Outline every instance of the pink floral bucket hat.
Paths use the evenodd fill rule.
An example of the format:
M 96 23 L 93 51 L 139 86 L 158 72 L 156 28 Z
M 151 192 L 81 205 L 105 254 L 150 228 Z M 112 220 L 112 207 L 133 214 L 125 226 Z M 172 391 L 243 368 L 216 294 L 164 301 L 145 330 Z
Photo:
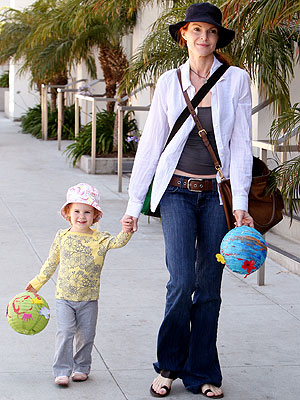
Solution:
M 61 214 L 63 218 L 67 219 L 67 216 L 65 212 L 65 208 L 68 204 L 73 203 L 79 203 L 86 204 L 90 205 L 99 211 L 100 213 L 98 220 L 102 217 L 103 213 L 99 203 L 100 203 L 100 196 L 98 190 L 94 187 L 88 184 L 84 183 L 81 183 L 69 188 L 67 192 L 67 199 L 66 203 L 62 206 L 61 210 Z

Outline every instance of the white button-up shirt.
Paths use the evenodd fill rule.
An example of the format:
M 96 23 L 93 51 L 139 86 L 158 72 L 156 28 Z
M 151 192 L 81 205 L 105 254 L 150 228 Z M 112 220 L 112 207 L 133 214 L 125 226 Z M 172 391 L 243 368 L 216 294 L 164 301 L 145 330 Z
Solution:
M 164 73 L 158 80 L 148 117 L 138 146 L 129 187 L 129 199 L 126 214 L 136 217 L 140 214 L 148 188 L 154 175 L 151 202 L 151 211 L 155 210 L 168 185 L 173 174 L 187 139 L 195 124 L 192 115 L 188 117 L 166 148 L 162 153 L 169 134 L 178 117 L 186 106 L 175 68 Z M 251 101 L 250 80 L 247 72 L 237 67 L 231 66 L 214 86 L 211 90 L 211 103 L 213 124 L 217 147 L 222 167 L 222 171 L 225 177 L 230 177 L 233 197 L 233 210 L 248 210 L 248 195 L 252 177 L 252 144 Z M 181 71 L 183 90 L 187 90 L 190 100 L 195 96 L 195 89 L 190 80 L 190 67 L 189 60 L 180 67 Z M 222 64 L 214 57 L 211 74 Z

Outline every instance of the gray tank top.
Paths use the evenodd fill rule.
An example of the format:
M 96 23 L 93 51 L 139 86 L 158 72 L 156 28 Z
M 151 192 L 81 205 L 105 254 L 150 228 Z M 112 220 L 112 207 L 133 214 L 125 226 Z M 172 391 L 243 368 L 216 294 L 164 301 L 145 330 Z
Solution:
M 195 126 L 189 135 L 176 168 L 182 171 L 197 175 L 212 175 L 217 174 L 211 157 L 201 138 L 198 134 L 198 128 Z M 207 136 L 219 162 L 220 162 L 216 144 L 212 120 L 212 116 L 211 107 L 198 107 L 197 112 L 198 117 L 203 127 L 207 132 Z

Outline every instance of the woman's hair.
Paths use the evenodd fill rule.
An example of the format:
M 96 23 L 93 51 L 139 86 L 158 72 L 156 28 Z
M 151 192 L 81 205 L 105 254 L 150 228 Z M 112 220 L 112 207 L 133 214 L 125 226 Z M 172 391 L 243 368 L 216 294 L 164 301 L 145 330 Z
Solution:
M 177 32 L 177 40 L 180 47 L 184 47 L 186 46 L 186 42 L 184 38 L 182 36 L 182 32 L 187 30 L 189 25 L 189 22 L 188 22 L 180 28 Z
M 231 64 L 231 60 L 230 56 L 224 53 L 220 53 L 216 51 L 214 51 L 214 54 L 215 56 L 218 60 L 219 61 L 227 66 L 230 66 Z
M 64 208 L 65 213 L 66 217 L 66 219 L 71 225 L 70 210 L 72 203 L 68 203 Z M 94 224 L 98 221 L 100 213 L 100 211 L 93 207 L 94 209 L 94 213 L 93 224 Z
M 177 33 L 177 40 L 180 47 L 186 47 L 186 42 L 182 35 L 182 32 L 187 30 L 190 23 L 188 22 L 180 28 Z M 216 51 L 214 51 L 214 54 L 217 59 L 222 63 L 228 66 L 230 66 L 230 58 L 229 56 L 224 54 L 225 53 L 220 53 Z

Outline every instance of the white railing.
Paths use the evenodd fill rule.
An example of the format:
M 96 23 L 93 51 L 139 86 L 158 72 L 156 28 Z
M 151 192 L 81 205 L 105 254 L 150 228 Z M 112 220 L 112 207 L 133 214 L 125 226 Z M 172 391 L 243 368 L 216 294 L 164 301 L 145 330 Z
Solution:
M 86 79 L 80 79 L 82 80 L 73 81 L 65 85 L 50 85 L 42 84 L 41 87 L 41 115 L 42 135 L 42 139 L 47 141 L 48 137 L 48 103 L 47 99 L 48 89 L 51 88 L 58 88 L 62 89 L 70 86 L 74 86 L 76 83 L 84 81 L 86 82 Z
M 63 99 L 63 93 L 77 93 L 83 89 L 74 87 L 78 82 L 85 82 L 85 87 L 91 87 L 100 82 L 104 82 L 104 79 L 98 79 L 88 82 L 88 79 L 81 79 L 79 80 L 73 80 L 69 83 L 65 85 L 49 85 L 41 84 L 41 110 L 42 132 L 42 139 L 47 141 L 48 137 L 48 103 L 47 99 L 48 89 L 55 88 L 57 89 L 57 100 L 58 122 L 57 130 L 58 140 L 58 149 L 61 150 L 61 142 L 62 128 L 63 120 L 62 122 Z M 70 85 L 73 88 L 69 89 Z M 75 101 L 71 101 L 72 104 Z
M 75 136 L 76 138 L 80 130 L 79 123 L 79 104 L 78 102 L 80 99 L 92 103 L 92 132 L 91 155 L 91 174 L 96 174 L 96 102 L 109 102 L 113 101 L 117 103 L 121 103 L 128 100 L 134 95 L 138 93 L 147 87 L 152 87 L 152 84 L 147 84 L 140 87 L 130 94 L 125 96 L 122 98 L 106 98 L 101 95 L 96 95 L 90 96 L 78 94 L 75 95 Z M 122 191 L 122 171 L 123 145 L 123 113 L 125 109 L 130 110 L 139 110 L 142 108 L 146 108 L 142 111 L 148 111 L 151 106 L 117 106 L 118 118 L 118 180 L 120 183 L 118 185 L 120 191 Z M 150 100 L 151 102 L 152 91 L 150 91 Z M 119 115 L 121 112 L 121 118 Z
M 63 88 L 59 88 L 57 89 L 58 95 L 58 104 L 57 108 L 58 112 L 58 123 L 57 132 L 58 150 L 62 149 L 61 148 L 62 124 L 63 125 L 62 117 L 63 103 L 63 93 L 68 92 L 77 93 L 85 90 L 84 89 L 84 88 L 71 89 Z M 97 79 L 90 82 L 84 81 L 86 82 L 85 86 L 88 90 L 88 88 L 93 86 L 100 82 L 104 82 L 104 79 Z M 86 124 L 87 122 L 87 116 L 88 112 L 86 108 Z M 76 103 L 75 106 L 76 108 Z M 79 126 L 79 121 L 78 124 Z M 76 123 L 75 126 L 76 128 Z
M 91 102 L 92 106 L 92 124 L 91 157 L 91 174 L 95 174 L 96 170 L 96 113 L 97 115 L 96 103 L 99 102 L 118 101 L 114 98 L 109 98 L 94 96 L 89 96 L 77 94 L 75 96 L 75 137 L 77 137 L 80 129 L 79 122 L 79 102 L 78 104 L 79 99 L 84 100 L 88 102 Z
M 118 124 L 118 166 L 117 170 L 118 176 L 118 192 L 122 192 L 122 182 L 123 168 L 122 164 L 123 158 L 123 122 L 124 112 L 132 110 L 133 111 L 149 111 L 150 107 L 150 105 L 146 105 L 148 106 L 117 106 Z

